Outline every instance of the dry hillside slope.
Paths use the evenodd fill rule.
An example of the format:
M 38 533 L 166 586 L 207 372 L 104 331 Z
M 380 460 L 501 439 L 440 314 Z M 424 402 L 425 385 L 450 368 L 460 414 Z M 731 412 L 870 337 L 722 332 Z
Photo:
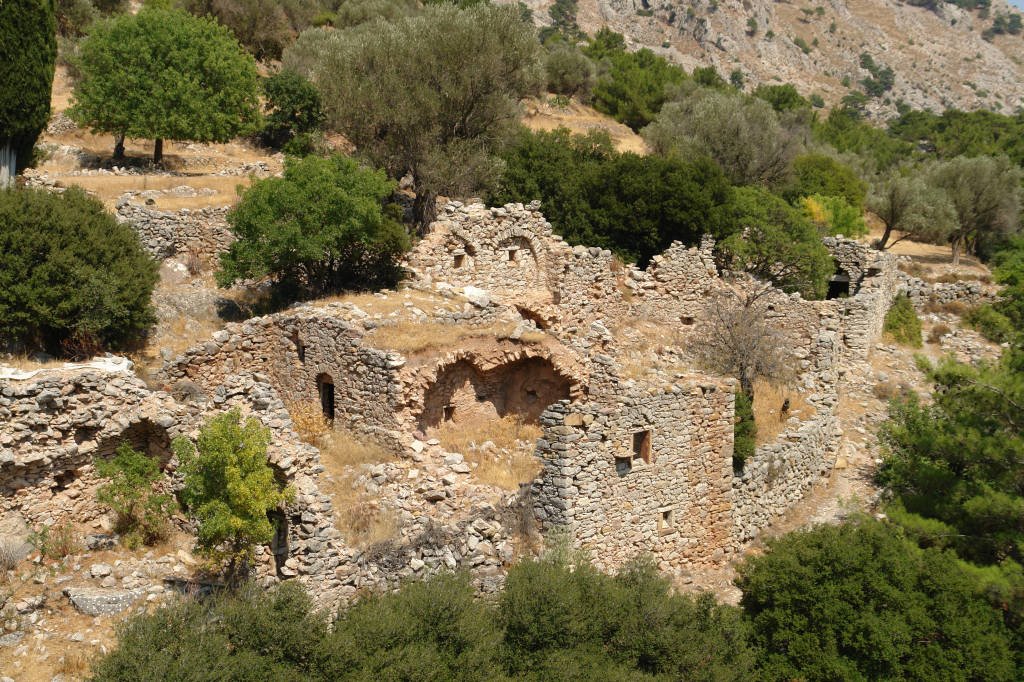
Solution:
M 842 84 L 845 76 L 853 88 L 869 73 L 859 66 L 860 55 L 867 51 L 878 64 L 891 67 L 896 76 L 888 107 L 879 99 L 871 104 L 874 114 L 891 112 L 900 98 L 913 107 L 939 111 L 950 106 L 968 110 L 986 108 L 1013 114 L 1024 102 L 1024 35 L 997 35 L 990 43 L 981 37 L 997 14 L 1018 12 L 1004 0 L 993 0 L 989 18 L 940 1 L 935 11 L 890 0 L 794 0 L 785 3 L 768 0 L 579 0 L 578 23 L 590 35 L 605 25 L 624 34 L 632 47 L 648 47 L 688 68 L 712 64 L 725 76 L 739 68 L 750 86 L 773 82 L 791 82 L 806 94 L 818 93 L 832 106 L 851 89 Z M 527 0 L 537 22 L 546 24 L 552 0 Z M 794 41 L 799 38 L 810 49 L 806 54 Z M 756 22 L 756 31 L 750 36 L 750 18 Z

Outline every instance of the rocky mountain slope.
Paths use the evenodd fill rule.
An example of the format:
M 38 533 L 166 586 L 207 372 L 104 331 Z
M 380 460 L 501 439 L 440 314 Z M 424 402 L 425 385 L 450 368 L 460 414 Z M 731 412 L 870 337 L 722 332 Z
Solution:
M 831 106 L 871 74 L 860 66 L 862 53 L 870 54 L 877 66 L 892 68 L 895 78 L 892 90 L 871 101 L 867 109 L 877 114 L 891 112 L 899 99 L 913 107 L 940 110 L 950 107 L 972 110 L 982 108 L 1013 114 L 1024 102 L 1024 33 L 983 36 L 997 17 L 1019 12 L 1004 0 L 993 0 L 989 12 L 969 11 L 939 0 L 932 9 L 886 0 L 579 0 L 577 20 L 582 30 L 591 34 L 604 25 L 624 34 L 632 47 L 648 47 L 687 68 L 712 64 L 725 76 L 740 69 L 749 88 L 760 83 L 791 82 L 806 95 L 817 93 Z M 548 9 L 555 0 L 527 0 L 537 22 L 550 23 Z

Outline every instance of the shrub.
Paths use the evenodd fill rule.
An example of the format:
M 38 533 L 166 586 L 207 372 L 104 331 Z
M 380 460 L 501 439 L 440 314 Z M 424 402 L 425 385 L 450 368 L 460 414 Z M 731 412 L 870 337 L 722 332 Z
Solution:
M 754 417 L 752 398 L 741 392 L 737 392 L 735 402 L 734 443 L 733 457 L 732 461 L 734 470 L 742 471 L 747 460 L 755 454 L 756 448 L 757 427 Z
M 963 569 L 951 553 L 919 549 L 904 539 L 898 528 L 862 519 L 838 526 L 820 526 L 814 530 L 793 532 L 769 544 L 769 551 L 740 565 L 738 585 L 744 592 L 740 603 L 752 628 L 753 642 L 763 650 L 760 665 L 764 680 L 971 679 L 1002 680 L 1017 679 L 1011 635 L 1000 614 L 978 593 L 975 578 Z
M 318 91 L 308 80 L 293 71 L 284 70 L 263 81 L 263 87 L 266 98 L 266 111 L 263 128 L 260 134 L 262 142 L 268 146 L 295 153 L 303 151 L 303 146 L 307 145 L 311 134 L 320 129 L 325 118 Z
M 59 560 L 71 555 L 76 554 L 81 551 L 82 547 L 78 539 L 78 534 L 74 527 L 68 522 L 62 522 L 50 525 L 44 525 L 37 531 L 32 532 L 29 536 L 28 541 L 44 558 Z
M 900 295 L 894 301 L 885 317 L 884 324 L 884 331 L 891 336 L 897 343 L 916 348 L 922 347 L 922 325 L 910 300 L 906 295 Z
M 227 575 L 232 580 L 243 572 L 251 558 L 254 545 L 268 543 L 273 538 L 274 527 L 266 514 L 291 500 L 292 491 L 277 482 L 273 470 L 267 463 L 267 450 L 271 432 L 254 417 L 243 422 L 239 412 L 235 410 L 214 417 L 202 427 L 196 445 L 184 438 L 177 438 L 172 444 L 184 478 L 180 498 L 199 523 L 197 538 L 199 550 L 216 563 L 228 562 Z
M 0 573 L 6 574 L 6 572 L 12 570 L 17 567 L 23 557 L 21 549 L 22 543 L 12 537 L 0 537 Z
M 387 180 L 383 173 L 362 168 L 352 159 L 340 156 L 322 158 L 312 157 L 286 160 L 284 176 L 256 181 L 244 191 L 240 203 L 228 214 L 228 222 L 236 240 L 220 258 L 221 269 L 217 274 L 218 283 L 225 287 L 238 280 L 270 276 L 277 282 L 280 294 L 289 298 L 338 290 L 350 285 L 369 288 L 393 285 L 400 276 L 398 261 L 409 243 L 402 226 L 383 211 L 382 202 L 394 189 L 394 183 Z
M 946 335 L 951 333 L 952 329 L 947 325 L 942 323 L 938 323 L 933 326 L 930 331 L 927 339 L 929 344 L 938 344 L 941 342 L 941 338 Z
M 584 98 L 588 97 L 595 83 L 595 68 L 592 62 L 576 48 L 567 46 L 557 46 L 546 55 L 545 62 L 545 68 L 547 80 L 547 88 L 550 92 L 570 97 L 577 96 Z
M 98 475 L 112 480 L 97 490 L 97 499 L 111 508 L 117 516 L 116 529 L 122 536 L 122 541 L 129 549 L 141 544 L 151 545 L 167 537 L 169 515 L 175 506 L 171 495 L 156 493 L 152 486 L 161 479 L 161 470 L 156 460 L 135 450 L 127 443 L 122 443 L 112 459 L 97 460 L 95 465 Z
M 867 185 L 851 167 L 825 154 L 810 153 L 798 156 L 794 159 L 793 166 L 794 179 L 784 192 L 786 199 L 792 203 L 803 197 L 815 195 L 836 196 L 844 198 L 847 204 L 858 209 L 863 206 L 867 191 Z
M 139 338 L 155 320 L 150 298 L 158 277 L 156 264 L 144 251 L 133 228 L 117 222 L 99 202 L 75 187 L 61 194 L 37 190 L 0 190 L 0 339 L 31 349 L 43 349 L 52 354 L 61 354 L 77 345 L 122 348 Z
M 818 227 L 818 231 L 823 235 L 842 235 L 848 237 L 856 237 L 865 235 L 868 231 L 862 211 L 859 207 L 850 205 L 843 196 L 831 196 L 815 195 L 806 197 L 800 202 L 807 217 Z

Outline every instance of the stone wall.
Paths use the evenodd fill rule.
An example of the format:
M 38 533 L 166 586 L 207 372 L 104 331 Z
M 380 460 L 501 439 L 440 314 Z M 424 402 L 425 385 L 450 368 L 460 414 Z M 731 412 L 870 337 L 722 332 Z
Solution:
M 613 569 L 639 554 L 651 553 L 665 571 L 693 563 L 720 562 L 729 556 L 734 548 L 731 497 L 734 382 L 696 378 L 662 386 L 639 384 L 625 390 L 614 404 L 594 402 L 574 405 L 565 400 L 553 406 L 540 417 L 545 433 L 536 447 L 545 469 L 533 492 L 535 514 L 545 528 L 565 528 L 575 546 L 587 550 L 600 568 Z
M 910 276 L 905 273 L 899 272 L 900 285 L 918 311 L 922 311 L 930 305 L 945 305 L 951 303 L 961 303 L 968 306 L 975 306 L 994 301 L 998 296 L 998 287 L 984 284 L 979 281 L 927 282 L 919 278 Z
M 161 260 L 180 255 L 195 254 L 212 261 L 220 253 L 226 250 L 234 240 L 226 221 L 227 207 L 211 207 L 173 211 L 159 211 L 132 203 L 129 197 L 121 197 L 116 206 L 116 216 L 119 221 L 130 223 L 138 233 L 143 246 L 154 258 Z

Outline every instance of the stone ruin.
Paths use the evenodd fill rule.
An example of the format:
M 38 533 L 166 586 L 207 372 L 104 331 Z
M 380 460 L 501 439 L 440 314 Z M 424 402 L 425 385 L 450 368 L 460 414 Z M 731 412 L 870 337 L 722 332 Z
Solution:
M 638 554 L 651 554 L 667 573 L 728 561 L 833 468 L 842 438 L 836 413 L 839 382 L 847 364 L 863 361 L 880 337 L 885 314 L 898 292 L 913 291 L 892 256 L 839 237 L 824 240 L 838 265 L 828 300 L 812 301 L 771 288 L 764 297 L 771 322 L 787 332 L 797 372 L 795 382 L 814 414 L 790 417 L 776 439 L 761 446 L 738 472 L 732 462 L 736 381 L 699 371 L 687 350 L 717 297 L 758 283 L 718 272 L 710 238 L 691 249 L 675 243 L 643 269 L 620 263 L 608 250 L 566 245 L 534 204 L 497 207 L 451 202 L 407 258 L 408 289 L 356 299 L 301 304 L 279 313 L 228 325 L 211 339 L 164 363 L 158 391 L 125 371 L 47 370 L 28 378 L 0 378 L 0 511 L 19 513 L 28 523 L 97 519 L 93 462 L 125 440 L 158 457 L 167 472 L 168 489 L 179 484 L 168 443 L 176 436 L 194 437 L 209 415 L 234 407 L 259 420 L 274 432 L 268 462 L 299 494 L 279 515 L 279 536 L 259 553 L 258 574 L 262 580 L 300 579 L 324 605 L 438 570 L 468 567 L 483 591 L 500 587 L 504 570 L 517 556 L 532 551 L 539 533 L 559 530 L 603 568 L 613 569 Z M 367 468 L 356 482 L 376 500 L 393 506 L 401 524 L 396 537 L 361 550 L 347 542 L 336 526 L 332 497 L 324 492 L 324 468 L 318 449 L 299 440 L 286 404 L 313 403 L 335 424 L 392 450 L 397 459 Z M 478 482 L 461 454 L 446 452 L 432 435 L 442 425 L 501 418 L 510 414 L 543 430 L 535 445 L 540 474 L 514 492 L 499 491 Z M 642 351 L 639 369 L 626 370 L 636 338 L 628 329 L 638 319 L 660 330 L 657 349 Z M 412 344 L 402 336 L 418 332 L 424 337 Z

